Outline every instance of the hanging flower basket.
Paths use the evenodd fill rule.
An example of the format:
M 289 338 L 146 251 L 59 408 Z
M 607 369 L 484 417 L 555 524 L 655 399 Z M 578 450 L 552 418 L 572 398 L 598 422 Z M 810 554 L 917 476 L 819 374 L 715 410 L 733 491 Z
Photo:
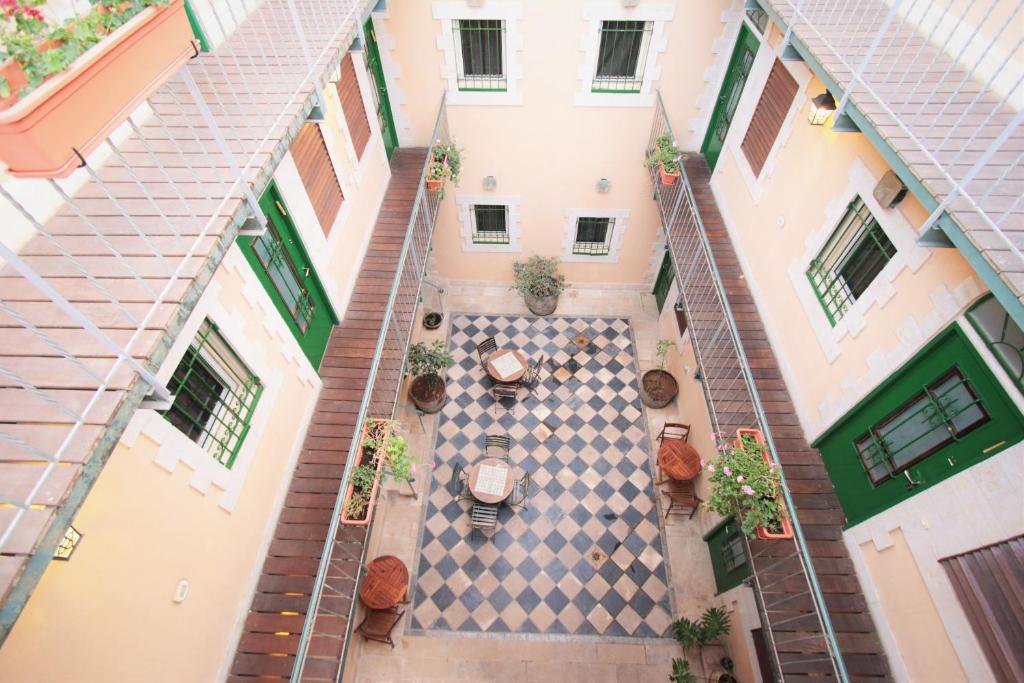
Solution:
M 371 520 L 380 484 L 381 472 L 385 462 L 384 448 L 390 434 L 390 421 L 381 419 L 366 420 L 359 437 L 359 445 L 356 455 L 356 467 L 347 489 L 340 520 L 343 525 L 367 526 Z M 357 491 L 355 482 L 360 468 L 370 468 L 374 473 L 368 492 L 362 487 Z M 352 504 L 354 499 L 359 500 L 359 505 Z
M 425 180 L 427 190 L 433 192 L 438 192 L 442 189 L 445 177 L 448 172 L 448 159 L 446 154 L 441 163 L 442 170 L 440 176 L 436 178 L 431 178 L 428 176 Z
M 755 528 L 757 537 L 763 540 L 791 539 L 794 535 L 792 524 L 787 518 L 781 519 L 780 530 L 770 530 L 759 525 Z M 742 428 L 737 430 L 734 442 L 737 448 L 742 447 L 742 437 L 746 436 L 751 438 L 762 447 L 760 456 L 771 466 L 772 461 L 767 449 L 767 445 L 762 432 L 757 429 L 746 429 Z M 783 508 L 783 502 L 779 500 L 779 507 Z
M 0 102 L 0 158 L 15 177 L 65 178 L 118 126 L 183 64 L 198 52 L 186 14 L 184 0 L 171 0 L 168 5 L 148 7 L 111 32 L 62 72 L 52 77 L 22 98 L 15 92 L 26 82 L 19 66 L 11 60 L 0 66 L 0 74 L 8 76 L 13 95 Z

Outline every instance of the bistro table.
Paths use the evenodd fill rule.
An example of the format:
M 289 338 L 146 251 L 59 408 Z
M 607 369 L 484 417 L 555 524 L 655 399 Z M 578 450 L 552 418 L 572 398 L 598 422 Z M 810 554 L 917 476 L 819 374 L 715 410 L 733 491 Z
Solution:
M 406 566 L 397 556 L 385 555 L 376 558 L 369 563 L 359 591 L 360 600 L 369 608 L 379 610 L 392 608 L 399 604 L 406 597 L 409 580 L 409 572 Z
M 528 367 L 528 362 L 523 353 L 517 350 L 505 348 L 497 351 L 490 355 L 487 364 L 487 372 L 494 379 L 501 382 L 515 382 L 523 377 Z
M 695 448 L 681 439 L 673 439 L 665 438 L 660 446 L 658 453 L 658 466 L 669 478 L 681 481 L 693 480 L 701 471 L 701 459 Z
M 469 489 L 475 499 L 483 503 L 496 504 L 501 503 L 511 494 L 514 482 L 512 469 L 508 462 L 497 458 L 487 458 L 467 468 L 468 484 Z

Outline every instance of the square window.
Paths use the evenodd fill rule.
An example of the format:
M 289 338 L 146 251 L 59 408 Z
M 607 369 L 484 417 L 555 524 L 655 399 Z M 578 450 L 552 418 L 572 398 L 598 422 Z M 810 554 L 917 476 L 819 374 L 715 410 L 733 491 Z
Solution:
M 474 205 L 471 213 L 473 224 L 472 240 L 474 244 L 510 244 L 507 222 L 508 214 L 507 205 L 485 205 Z
M 594 80 L 591 91 L 599 92 L 637 93 L 641 92 L 652 28 L 652 22 L 644 21 L 603 21 Z
M 245 365 L 224 339 L 214 324 L 205 319 L 196 337 L 181 359 L 168 384 L 168 389 L 175 397 L 172 406 L 163 413 L 164 417 L 183 433 L 202 447 L 227 468 L 231 467 L 249 430 L 249 425 L 262 389 L 260 381 Z
M 505 62 L 505 20 L 453 20 L 453 31 L 457 68 L 457 86 L 460 91 L 507 91 L 507 84 Z
M 865 291 L 895 254 L 896 248 L 858 195 L 850 204 L 839 224 L 815 259 L 811 263 L 806 273 L 817 295 L 832 326 L 836 325 L 854 303 Z
M 603 256 L 610 254 L 611 238 L 615 218 L 606 217 L 578 217 L 576 227 L 576 234 L 572 253 L 576 255 Z

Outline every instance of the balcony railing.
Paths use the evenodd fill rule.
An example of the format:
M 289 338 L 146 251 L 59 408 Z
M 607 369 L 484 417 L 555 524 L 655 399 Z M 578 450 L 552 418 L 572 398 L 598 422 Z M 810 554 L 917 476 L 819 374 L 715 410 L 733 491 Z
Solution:
M 441 199 L 440 193 L 426 192 L 425 179 L 430 158 L 429 145 L 453 142 L 449 133 L 444 96 L 442 98 L 417 188 L 413 206 L 390 292 L 368 377 L 355 424 L 356 433 L 369 418 L 394 418 L 398 396 L 405 372 L 406 358 L 411 339 L 432 246 L 433 234 Z M 300 681 L 309 656 L 309 643 L 317 633 L 317 618 L 321 613 L 320 605 L 333 555 L 345 496 L 356 463 L 360 439 L 353 437 L 337 495 L 306 617 L 296 653 L 291 680 Z M 338 676 L 340 680 L 352 630 L 354 612 L 357 602 L 353 599 L 347 625 Z
M 8 633 L 131 416 L 139 406 L 166 407 L 171 396 L 155 374 L 224 254 L 241 230 L 255 235 L 266 225 L 256 199 L 358 32 L 358 24 L 372 0 L 241 0 L 237 3 L 197 0 L 196 13 L 215 43 L 213 51 L 198 54 L 164 83 L 66 179 L 6 179 L 0 185 L 0 217 L 6 225 L 0 249 L 0 421 L 0 584 L 0 640 Z M 42 8 L 50 18 L 66 17 L 87 10 L 87 3 L 53 1 Z
M 737 428 L 758 428 L 763 432 L 775 465 L 781 463 L 762 404 L 723 279 L 718 269 L 685 166 L 680 158 L 681 179 L 670 185 L 659 182 L 658 169 L 650 169 L 654 195 L 666 233 L 681 303 L 685 313 L 709 414 L 715 431 L 732 434 Z M 762 542 L 772 544 L 772 555 L 747 552 L 752 571 L 752 584 L 777 675 L 782 681 L 784 671 L 827 658 L 838 680 L 848 680 L 843 660 L 790 491 L 783 468 L 779 467 L 786 507 L 794 529 L 794 539 Z M 772 611 L 773 604 L 765 602 L 759 573 L 784 573 L 786 578 L 802 582 L 807 588 L 793 593 L 792 599 L 810 596 L 815 621 L 792 616 L 792 605 L 777 605 L 779 613 L 787 606 L 787 632 L 800 631 L 796 639 L 777 640 L 782 620 Z M 665 135 L 675 139 L 659 92 L 654 119 L 645 153 L 648 157 L 655 148 L 657 139 Z M 785 668 L 779 657 L 779 647 L 790 645 L 800 639 L 804 655 L 786 658 Z M 799 629 L 790 625 L 800 618 Z M 783 543 L 792 546 L 779 550 Z

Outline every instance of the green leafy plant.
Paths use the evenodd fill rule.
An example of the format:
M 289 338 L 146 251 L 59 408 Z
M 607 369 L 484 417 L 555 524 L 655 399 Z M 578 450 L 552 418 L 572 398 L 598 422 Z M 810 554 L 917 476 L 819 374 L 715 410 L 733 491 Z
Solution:
M 37 8 L 44 0 L 0 0 L 0 14 L 4 22 L 0 31 L 0 62 L 12 58 L 24 75 L 24 82 L 12 83 L 8 76 L 0 76 L 0 97 L 8 97 L 13 94 L 22 97 L 38 87 L 47 79 L 64 71 L 77 59 L 102 40 L 110 32 L 122 25 L 148 7 L 168 4 L 171 0 L 98 0 L 86 14 L 68 19 L 59 24 L 46 18 Z
M 651 167 L 657 167 L 662 164 L 666 172 L 671 174 L 678 173 L 680 169 L 679 162 L 682 152 L 674 143 L 671 136 L 667 133 L 660 136 L 656 139 L 656 148 L 646 160 L 646 164 Z
M 704 467 L 710 476 L 711 493 L 704 507 L 724 517 L 735 514 L 740 521 L 743 533 L 749 538 L 754 538 L 757 525 L 769 529 L 778 529 L 787 516 L 785 507 L 780 498 L 780 478 L 774 463 L 766 462 L 762 456 L 765 447 L 745 435 L 738 446 L 723 439 L 721 434 L 715 434 L 718 444 L 719 458 Z
M 440 371 L 453 365 L 455 360 L 447 352 L 442 341 L 436 340 L 429 346 L 422 342 L 415 343 L 410 346 L 407 359 L 411 373 L 417 377 L 432 375 L 437 375 Z
M 669 351 L 674 349 L 677 347 L 676 342 L 670 339 L 662 339 L 657 342 L 656 346 L 655 353 L 659 360 L 659 369 L 664 370 L 666 363 L 666 358 Z
M 534 255 L 524 262 L 516 261 L 513 265 L 514 284 L 513 288 L 522 296 L 546 297 L 559 295 L 566 287 L 564 275 L 558 272 L 558 262 L 556 258 Z
M 686 653 L 696 647 L 702 658 L 704 647 L 718 642 L 721 638 L 729 633 L 731 627 L 728 613 L 721 607 L 710 607 L 695 621 L 682 616 L 672 624 L 673 635 Z M 687 660 L 684 673 L 693 676 L 689 669 L 689 664 Z M 677 672 L 676 662 L 681 660 L 673 660 L 673 677 Z M 692 680 L 687 677 L 679 680 Z
M 412 482 L 416 471 L 414 459 L 409 453 L 407 440 L 399 435 L 393 434 L 388 440 L 384 450 L 386 466 L 393 479 L 399 482 Z
M 345 503 L 345 512 L 350 519 L 360 519 L 364 517 L 369 503 L 369 492 L 359 491 L 354 491 L 352 495 Z
M 370 491 L 377 477 L 376 469 L 372 465 L 364 464 L 353 469 L 350 481 L 354 488 L 360 491 Z
M 673 658 L 672 663 L 672 671 L 669 677 L 670 683 L 697 683 L 697 676 L 691 671 L 689 662 L 683 659 Z
M 431 159 L 428 165 L 427 174 L 427 180 L 445 180 L 450 179 L 454 184 L 458 184 L 461 171 L 461 151 L 453 141 L 447 143 L 437 140 L 431 149 Z

